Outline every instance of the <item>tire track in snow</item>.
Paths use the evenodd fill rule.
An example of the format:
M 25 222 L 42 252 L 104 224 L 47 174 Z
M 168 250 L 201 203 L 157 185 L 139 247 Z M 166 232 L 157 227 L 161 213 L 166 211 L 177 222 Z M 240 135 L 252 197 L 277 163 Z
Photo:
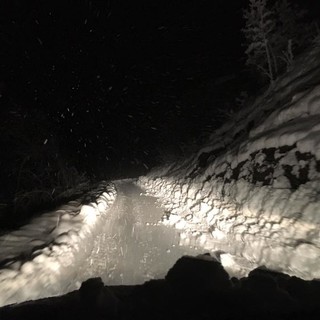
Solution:
M 126 285 L 142 283 L 150 279 L 164 277 L 167 272 L 180 257 L 185 254 L 189 254 L 196 255 L 200 253 L 197 247 L 193 247 L 179 246 L 179 231 L 173 228 L 159 223 L 163 215 L 163 209 L 156 207 L 156 198 L 144 195 L 141 189 L 132 183 L 124 182 L 117 182 L 117 199 L 108 213 L 104 218 L 104 224 L 99 231 L 95 238 L 92 252 L 83 268 L 83 279 L 100 276 L 106 285 L 111 285 L 126 284 Z

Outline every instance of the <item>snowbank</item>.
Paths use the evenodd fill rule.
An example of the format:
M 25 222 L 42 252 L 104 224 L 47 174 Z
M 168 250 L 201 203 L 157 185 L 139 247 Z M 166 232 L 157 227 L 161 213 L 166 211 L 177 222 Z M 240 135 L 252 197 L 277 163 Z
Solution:
M 199 152 L 185 161 L 153 170 L 149 175 L 139 178 L 138 184 L 150 194 L 160 198 L 167 212 L 162 223 L 172 225 L 180 230 L 180 244 L 194 243 L 210 251 L 222 250 L 257 265 L 264 265 L 269 268 L 307 279 L 320 278 L 320 77 L 320 48 L 315 48 L 297 60 L 293 70 L 279 79 L 274 88 L 257 98 L 253 104 L 244 109 L 231 121 L 212 134 L 207 144 L 201 148 Z
M 76 289 L 82 280 L 78 272 L 78 266 L 82 264 L 91 251 L 92 242 L 90 239 L 99 225 L 100 217 L 106 214 L 116 197 L 116 191 L 114 185 L 103 182 L 92 194 L 92 200 L 86 204 L 82 204 L 80 200 L 70 202 L 54 211 L 46 213 L 32 220 L 30 224 L 24 226 L 18 230 L 4 235 L 0 237 L 0 306 L 35 299 L 62 294 Z

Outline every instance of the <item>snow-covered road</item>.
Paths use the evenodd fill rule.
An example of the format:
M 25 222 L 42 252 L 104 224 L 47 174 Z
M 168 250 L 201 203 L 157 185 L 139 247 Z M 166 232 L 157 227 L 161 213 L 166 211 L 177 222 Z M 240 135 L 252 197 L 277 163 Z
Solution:
M 201 252 L 195 247 L 179 246 L 179 231 L 172 227 L 163 225 L 160 221 L 164 214 L 163 209 L 156 205 L 156 198 L 144 195 L 142 190 L 130 182 L 116 182 L 117 193 L 117 197 L 115 202 L 107 215 L 103 217 L 104 220 L 99 231 L 94 240 L 94 246 L 91 254 L 84 265 L 82 272 L 84 278 L 100 276 L 106 284 L 138 284 L 150 279 L 159 278 L 164 277 L 170 267 L 172 267 L 176 260 L 184 254 L 198 254 Z
M 44 214 L 17 230 L 6 234 L 0 237 L 0 306 L 30 300 L 63 294 L 78 288 L 83 280 L 93 277 L 101 277 L 106 285 L 127 284 L 138 284 L 150 279 L 163 277 L 179 257 L 185 254 L 198 254 L 203 252 L 189 243 L 187 247 L 179 245 L 180 238 L 179 231 L 173 227 L 164 225 L 161 220 L 165 212 L 157 204 L 157 198 L 146 196 L 142 190 L 131 180 L 124 180 L 109 184 L 103 183 L 98 189 L 91 192 L 89 203 L 83 204 L 79 201 L 73 201 L 50 212 Z

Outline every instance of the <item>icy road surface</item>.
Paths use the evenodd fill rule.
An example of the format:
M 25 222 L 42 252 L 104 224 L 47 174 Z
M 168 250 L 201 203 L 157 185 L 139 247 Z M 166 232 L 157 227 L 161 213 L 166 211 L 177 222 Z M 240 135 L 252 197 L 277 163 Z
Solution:
M 143 191 L 132 183 L 128 182 L 116 182 L 117 194 L 117 198 L 111 209 L 101 222 L 101 229 L 95 238 L 92 253 L 88 258 L 83 269 L 83 278 L 88 278 L 100 276 L 105 284 L 111 285 L 120 284 L 139 284 L 151 279 L 158 278 L 163 278 L 179 257 L 185 254 L 197 255 L 203 252 L 195 247 L 187 247 L 179 246 L 179 231 L 172 227 L 163 225 L 160 221 L 164 214 L 163 210 L 156 205 L 156 198 L 148 196 L 142 194 Z

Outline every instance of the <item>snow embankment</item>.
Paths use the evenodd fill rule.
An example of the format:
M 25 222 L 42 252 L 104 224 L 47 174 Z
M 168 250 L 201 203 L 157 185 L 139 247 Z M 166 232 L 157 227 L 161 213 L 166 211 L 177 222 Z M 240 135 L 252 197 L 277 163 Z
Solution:
M 162 223 L 173 225 L 180 230 L 180 244 L 194 243 L 210 251 L 221 250 L 245 259 L 253 264 L 261 265 L 306 279 L 320 278 L 320 63 L 320 48 L 316 48 L 297 60 L 292 71 L 281 78 L 273 88 L 257 99 L 254 103 L 243 110 L 231 121 L 212 134 L 208 142 L 201 150 L 186 161 L 154 170 L 148 176 L 140 177 L 138 184 L 150 194 L 159 197 L 167 212 Z
M 71 201 L 54 211 L 46 213 L 32 220 L 30 224 L 24 226 L 17 230 L 0 237 L 0 306 L 56 295 L 63 294 L 72 290 L 76 289 L 82 279 L 78 271 L 79 267 L 90 253 L 93 245 L 93 236 L 99 225 L 100 220 L 114 202 L 116 195 L 115 185 L 103 182 L 93 193 L 90 202 L 83 204 L 79 201 Z

